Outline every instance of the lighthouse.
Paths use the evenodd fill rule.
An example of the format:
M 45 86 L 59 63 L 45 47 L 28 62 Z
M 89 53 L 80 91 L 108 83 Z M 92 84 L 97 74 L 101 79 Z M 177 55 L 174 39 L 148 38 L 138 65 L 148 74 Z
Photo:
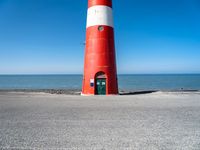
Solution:
M 114 40 L 114 32 L 113 17 L 112 4 L 112 0 L 88 0 L 87 22 L 86 35 L 85 55 L 84 64 L 84 71 L 82 89 L 82 95 L 114 95 L 118 94 L 117 72 L 116 65 L 115 47 Z

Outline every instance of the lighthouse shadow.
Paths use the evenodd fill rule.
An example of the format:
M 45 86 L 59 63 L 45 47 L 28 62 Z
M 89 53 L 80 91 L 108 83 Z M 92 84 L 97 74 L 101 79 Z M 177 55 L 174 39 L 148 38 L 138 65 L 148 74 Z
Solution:
M 149 90 L 151 91 L 141 91 L 127 92 L 122 91 L 118 94 L 121 95 L 136 95 L 149 94 L 154 93 L 159 91 L 153 90 Z

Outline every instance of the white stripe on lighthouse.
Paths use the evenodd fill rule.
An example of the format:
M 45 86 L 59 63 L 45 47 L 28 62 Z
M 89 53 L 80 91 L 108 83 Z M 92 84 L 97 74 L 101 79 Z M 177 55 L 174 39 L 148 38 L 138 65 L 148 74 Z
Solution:
M 113 19 L 112 8 L 107 6 L 99 5 L 91 7 L 88 9 L 87 20 L 87 27 L 89 27 L 99 25 L 104 25 L 108 26 L 113 27 Z

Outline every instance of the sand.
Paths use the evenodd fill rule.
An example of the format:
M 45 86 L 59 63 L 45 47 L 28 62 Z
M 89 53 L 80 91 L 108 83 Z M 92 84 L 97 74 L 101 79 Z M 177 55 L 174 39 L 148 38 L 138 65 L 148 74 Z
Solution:
M 200 92 L 156 92 L 148 94 L 115 96 L 104 96 L 82 97 L 77 95 L 52 94 L 39 92 L 35 93 L 29 92 L 6 92 L 0 92 L 0 149 L 84 149 L 106 149 L 110 150 L 117 149 L 121 150 L 125 149 L 146 150 L 200 150 Z

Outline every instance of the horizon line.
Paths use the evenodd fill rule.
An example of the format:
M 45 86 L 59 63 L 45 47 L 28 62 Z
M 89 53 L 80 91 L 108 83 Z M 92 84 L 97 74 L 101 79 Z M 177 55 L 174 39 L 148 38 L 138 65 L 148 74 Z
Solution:
M 116 75 L 200 75 L 200 73 L 119 73 Z M 84 75 L 81 73 L 59 73 L 61 74 L 57 73 L 44 73 L 46 74 L 40 73 L 32 73 L 34 74 L 26 73 L 22 73 L 24 74 L 18 73 L 20 74 L 16 73 L 18 74 L 0 74 L 0 76 L 7 75 L 11 75 L 9 76 L 14 75 Z

